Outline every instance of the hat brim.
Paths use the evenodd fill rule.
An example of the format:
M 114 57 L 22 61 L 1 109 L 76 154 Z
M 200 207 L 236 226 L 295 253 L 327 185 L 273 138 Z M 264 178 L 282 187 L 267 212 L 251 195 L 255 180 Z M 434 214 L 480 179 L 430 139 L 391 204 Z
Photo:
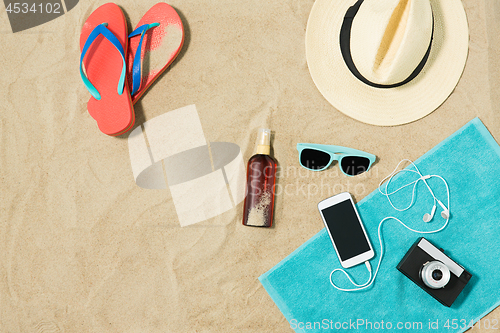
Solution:
M 345 13 L 356 0 L 316 0 L 309 16 L 306 32 L 306 57 L 310 73 L 315 84 L 324 97 L 337 109 L 348 116 L 365 123 L 381 126 L 393 126 L 412 122 L 429 114 L 441 105 L 453 91 L 461 76 L 467 59 L 469 38 L 467 19 L 461 0 L 430 0 L 433 12 L 434 24 L 433 38 L 429 58 L 419 75 L 403 86 L 392 88 L 374 88 L 358 80 L 347 67 L 342 56 L 339 41 L 340 30 Z

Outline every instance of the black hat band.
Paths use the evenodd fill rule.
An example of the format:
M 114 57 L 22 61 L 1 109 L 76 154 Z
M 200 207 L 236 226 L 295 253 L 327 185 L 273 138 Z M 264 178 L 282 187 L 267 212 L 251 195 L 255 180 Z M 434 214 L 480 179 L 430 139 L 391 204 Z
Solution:
M 357 69 L 352 59 L 350 47 L 351 32 L 353 20 L 364 0 L 358 0 L 355 4 L 348 9 L 344 17 L 340 32 L 340 46 L 342 55 L 345 63 L 354 76 L 367 85 L 377 88 L 392 88 L 401 86 L 409 82 L 419 74 L 423 68 L 429 56 L 433 39 L 434 25 L 434 20 L 433 22 L 431 38 L 427 51 L 421 61 L 411 74 L 405 80 L 398 83 L 386 85 L 374 83 L 365 78 Z

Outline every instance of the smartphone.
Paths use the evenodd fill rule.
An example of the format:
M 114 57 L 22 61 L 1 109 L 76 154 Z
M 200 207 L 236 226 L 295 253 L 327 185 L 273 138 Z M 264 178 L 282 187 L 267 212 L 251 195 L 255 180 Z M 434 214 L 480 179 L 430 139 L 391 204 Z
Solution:
M 319 211 L 328 233 L 332 241 L 335 250 L 343 268 L 348 268 L 360 264 L 374 257 L 374 252 L 354 203 L 351 195 L 347 192 L 343 192 L 320 202 L 318 206 Z

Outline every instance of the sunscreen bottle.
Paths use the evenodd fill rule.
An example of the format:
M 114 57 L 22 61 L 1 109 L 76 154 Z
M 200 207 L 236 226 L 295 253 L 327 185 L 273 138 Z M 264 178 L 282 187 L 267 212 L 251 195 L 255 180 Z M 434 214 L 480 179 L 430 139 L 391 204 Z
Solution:
M 275 192 L 275 184 L 277 163 L 270 155 L 270 145 L 271 129 L 260 129 L 258 134 L 256 154 L 251 157 L 247 165 L 246 194 L 244 205 L 243 220 L 243 225 L 249 226 L 266 227 L 271 227 L 273 219 L 273 215 Z

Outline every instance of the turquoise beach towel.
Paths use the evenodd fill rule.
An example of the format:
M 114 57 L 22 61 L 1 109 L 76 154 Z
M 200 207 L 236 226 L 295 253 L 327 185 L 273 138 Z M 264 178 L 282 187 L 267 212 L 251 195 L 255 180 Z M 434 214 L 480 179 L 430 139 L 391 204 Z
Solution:
M 324 332 L 331 331 L 356 332 L 390 330 L 403 330 L 409 332 L 463 332 L 500 304 L 500 148 L 481 121 L 477 117 L 415 162 L 422 174 L 437 174 L 446 179 L 450 188 L 450 223 L 443 231 L 424 236 L 472 273 L 473 277 L 454 303 L 451 308 L 444 307 L 397 270 L 396 266 L 410 247 L 421 235 L 408 230 L 395 221 L 386 221 L 381 229 L 385 251 L 379 273 L 372 287 L 366 290 L 348 293 L 339 291 L 330 285 L 329 276 L 333 269 L 341 267 L 325 228 L 259 278 L 264 287 L 296 332 Z M 390 205 L 385 197 L 376 190 L 357 204 L 358 209 L 376 254 L 371 263 L 374 270 L 378 262 L 380 251 L 377 234 L 378 223 L 386 216 L 395 216 L 411 227 L 420 230 L 436 230 L 443 224 L 439 206 L 432 223 L 425 224 L 422 220 L 423 213 L 430 213 L 433 201 L 428 191 L 421 182 L 417 187 L 417 198 L 413 207 L 404 212 L 397 212 Z M 365 282 L 369 277 L 364 264 L 347 270 L 359 284 Z M 436 196 L 445 203 L 446 191 L 442 182 L 433 178 L 428 181 Z M 414 180 L 414 173 L 401 173 L 394 178 L 393 189 Z M 336 284 L 345 288 L 354 288 L 342 274 L 334 275 Z M 500 329 L 500 324 L 494 320 L 482 320 L 481 328 Z M 401 193 L 395 201 L 401 207 L 408 203 L 411 193 Z

